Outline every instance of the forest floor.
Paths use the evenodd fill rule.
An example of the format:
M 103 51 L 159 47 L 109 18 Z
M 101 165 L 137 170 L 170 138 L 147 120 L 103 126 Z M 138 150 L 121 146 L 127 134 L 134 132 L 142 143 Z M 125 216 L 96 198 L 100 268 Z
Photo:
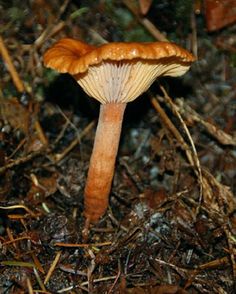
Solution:
M 236 269 L 236 113 L 236 26 L 232 25 L 211 33 L 206 30 L 204 11 L 188 4 L 194 1 L 159 1 L 153 1 L 147 15 L 141 16 L 137 6 L 130 6 L 131 1 L 60 1 L 52 0 L 16 1 L 0 1 L 0 238 L 0 293 L 161 293 L 235 293 Z M 61 75 L 43 66 L 42 55 L 54 43 L 62 37 L 78 38 L 94 45 L 113 41 L 157 41 L 168 39 L 193 52 L 197 59 L 187 74 L 180 78 L 160 78 L 144 95 L 127 106 L 108 211 L 97 224 L 90 226 L 88 239 L 84 242 L 83 192 L 96 129 L 99 104 L 85 94 L 70 75 Z

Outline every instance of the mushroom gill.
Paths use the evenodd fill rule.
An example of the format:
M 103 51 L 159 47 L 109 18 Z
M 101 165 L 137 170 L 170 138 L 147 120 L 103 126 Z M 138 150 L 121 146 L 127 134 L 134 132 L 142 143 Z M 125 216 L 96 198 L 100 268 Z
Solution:
M 145 60 L 135 60 L 113 61 L 103 61 L 97 65 L 90 66 L 87 72 L 75 76 L 76 80 L 88 95 L 96 99 L 102 104 L 109 103 L 126 103 L 134 100 L 149 88 L 156 78 L 166 74 L 167 72 L 169 76 L 174 76 L 181 75 L 186 72 L 189 67 L 183 64 L 177 66 L 164 58 L 158 62 Z

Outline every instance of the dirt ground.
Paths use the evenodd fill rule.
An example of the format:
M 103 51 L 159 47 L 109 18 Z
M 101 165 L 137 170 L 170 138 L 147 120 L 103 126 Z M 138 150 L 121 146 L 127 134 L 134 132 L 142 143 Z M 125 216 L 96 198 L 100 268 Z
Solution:
M 20 0 L 0 1 L 0 217 L 0 293 L 123 293 L 132 294 L 155 293 L 159 294 L 196 293 L 235 293 L 236 269 L 236 114 L 236 25 L 232 23 L 213 32 L 207 29 L 207 15 L 200 1 L 185 0 L 169 1 L 125 1 L 106 0 L 96 1 Z M 43 54 L 53 43 L 64 37 L 76 38 L 96 45 L 113 41 L 160 41 L 165 39 L 175 42 L 193 53 L 197 58 L 188 73 L 179 78 L 162 77 L 152 85 L 149 91 L 128 105 L 125 116 L 108 210 L 98 223 L 90 226 L 88 238 L 84 240 L 83 194 L 97 123 L 99 103 L 85 94 L 70 75 L 58 73 L 43 66 Z M 145 5 L 151 3 L 145 16 L 140 11 L 140 4 Z

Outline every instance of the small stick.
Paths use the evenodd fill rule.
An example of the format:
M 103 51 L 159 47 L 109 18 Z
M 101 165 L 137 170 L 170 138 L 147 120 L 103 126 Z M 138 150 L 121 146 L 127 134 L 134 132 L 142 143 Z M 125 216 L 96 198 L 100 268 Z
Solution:
M 36 217 L 36 214 L 34 213 L 27 207 L 24 205 L 20 204 L 18 205 L 4 206 L 0 206 L 0 209 L 8 210 L 11 209 L 17 209 L 21 208 L 27 211 L 31 216 Z
M 163 122 L 175 137 L 181 145 L 181 146 L 185 151 L 188 159 L 191 165 L 194 166 L 194 161 L 193 161 L 189 146 L 186 144 L 183 138 L 177 129 L 173 124 L 160 105 L 156 98 L 151 98 L 151 102 L 153 106 L 159 114 Z
M 197 27 L 196 16 L 194 11 L 192 11 L 191 14 L 191 27 L 192 31 L 191 38 L 192 43 L 191 45 L 193 54 L 198 58 L 198 44 L 197 31 Z
M 3 243 L 1 244 L 4 245 L 8 245 L 12 243 L 14 243 L 18 241 L 24 240 L 25 239 L 29 240 L 31 238 L 28 236 L 22 236 L 24 237 L 20 237 L 15 239 L 11 239 L 10 241 L 6 241 Z M 15 244 L 13 244 L 14 246 L 15 248 Z M 12 234 L 11 235 L 13 238 Z
M 203 192 L 203 179 L 201 167 L 196 148 L 190 133 L 181 115 L 178 110 L 178 108 L 173 102 L 169 95 L 167 93 L 163 86 L 160 87 L 168 104 L 170 105 L 171 109 L 174 114 L 179 120 L 186 134 L 191 146 L 192 151 L 191 154 L 192 159 L 194 163 L 194 167 L 196 167 L 197 172 L 194 170 L 197 176 L 200 188 L 199 206 L 197 208 L 196 215 L 198 214 L 202 200 Z
M 34 124 L 34 127 L 40 140 L 44 146 L 47 146 L 48 144 L 48 140 L 44 133 L 42 128 L 38 120 L 36 120 Z
M 17 72 L 6 47 L 3 40 L 1 36 L 0 37 L 0 54 L 1 54 L 4 61 L 11 76 L 15 86 L 20 93 L 23 93 L 25 90 L 25 88 Z
M 45 148 L 43 148 L 41 149 L 36 151 L 29 154 L 24 157 L 19 158 L 1 167 L 0 168 L 0 174 L 5 172 L 7 170 L 15 166 L 19 165 L 23 163 L 27 163 L 25 162 L 29 161 L 35 157 L 41 154 L 45 151 Z
M 34 292 L 32 286 L 32 284 L 29 278 L 27 276 L 26 282 L 27 280 L 27 284 L 28 292 L 29 294 L 33 294 Z
M 144 17 L 145 18 L 140 18 L 138 17 L 139 22 L 145 27 L 156 40 L 164 42 L 168 42 L 168 40 L 157 28 L 148 18 Z
M 41 273 L 45 274 L 45 272 L 36 254 L 32 253 L 31 256 L 33 260 L 36 267 L 35 266 L 35 270 L 38 269 Z
M 119 267 L 116 279 L 115 280 L 108 292 L 108 294 L 112 294 L 113 292 L 113 290 L 121 274 L 121 272 L 120 265 Z
M 144 0 L 139 0 L 139 8 L 142 15 L 143 15 L 147 14 L 151 6 L 153 1 L 151 0 L 146 0 L 142 1 Z
M 95 279 L 94 278 L 93 283 L 95 283 L 111 280 L 115 280 L 117 278 L 117 274 L 116 276 L 111 276 Z M 81 283 L 80 286 L 87 286 L 89 283 L 89 281 L 88 281 Z
M 3 59 L 6 64 L 8 70 L 12 78 L 14 84 L 17 90 L 21 93 L 22 93 L 25 91 L 25 87 L 17 72 L 7 49 L 1 36 L 0 37 L 0 54 L 1 54 Z M 49 144 L 48 143 L 47 139 L 44 134 L 40 124 L 38 121 L 36 121 L 34 126 L 42 143 L 45 145 Z
M 88 244 L 89 243 L 84 244 L 80 244 L 66 243 L 57 242 L 53 245 L 55 246 L 66 247 L 72 248 L 76 248 L 97 247 L 108 246 L 112 244 L 113 243 L 109 241 L 107 242 L 98 243 L 94 243 Z
M 61 130 L 57 136 L 53 143 L 53 146 L 56 146 L 64 136 L 67 129 L 70 124 L 69 121 L 66 121 L 64 125 L 62 126 Z
M 173 112 L 178 118 L 183 126 L 191 145 L 192 149 L 192 152 L 189 147 L 185 142 L 183 138 L 177 129 L 173 124 L 164 111 L 161 107 L 156 98 L 151 98 L 151 102 L 154 107 L 157 111 L 161 117 L 161 118 L 175 137 L 178 140 L 185 152 L 188 160 L 190 164 L 197 169 L 197 172 L 194 168 L 194 173 L 195 171 L 199 184 L 200 188 L 200 192 L 199 203 L 196 209 L 196 211 L 195 215 L 197 216 L 197 215 L 199 211 L 202 200 L 203 194 L 203 180 L 201 168 L 194 143 L 186 126 L 182 118 L 175 108 L 174 107 L 172 102 L 170 98 L 167 94 L 163 87 L 161 87 L 166 99 L 169 103 L 171 107 Z
M 230 259 L 232 267 L 233 274 L 233 278 L 235 282 L 236 280 L 236 263 L 235 258 L 234 245 L 233 247 L 234 242 L 232 240 L 231 235 L 232 235 L 230 231 L 229 226 L 228 224 L 224 224 L 223 227 L 223 229 L 227 239 L 229 250 Z
M 158 258 L 155 258 L 155 261 L 162 265 L 164 265 L 169 266 L 169 267 L 174 269 L 180 276 L 181 274 L 181 277 L 186 278 L 186 274 L 187 276 L 189 272 L 190 274 L 192 270 L 191 269 L 187 269 L 179 267 L 174 264 L 167 262 Z
M 81 139 L 93 128 L 95 124 L 95 120 L 94 120 L 90 122 L 81 133 L 81 134 L 74 139 L 69 146 L 68 146 L 64 149 L 62 153 L 58 154 L 55 155 L 54 158 L 55 163 L 57 163 L 61 161 L 79 142 L 80 144 Z
M 51 37 L 58 32 L 63 29 L 67 22 L 63 21 L 58 22 L 59 21 L 62 14 L 63 14 L 67 7 L 70 1 L 71 0 L 65 0 L 63 4 L 61 6 L 58 14 L 56 18 L 56 20 L 57 24 L 49 25 L 36 40 L 33 45 L 37 48 L 41 47 L 41 46 L 47 39 Z
M 46 289 L 42 281 L 38 272 L 36 268 L 33 269 L 33 270 L 37 281 L 42 290 L 44 294 L 49 292 L 46 291 Z M 38 290 L 37 292 L 39 292 Z
M 8 160 L 12 158 L 13 156 L 14 158 L 14 156 L 18 151 L 19 150 L 20 150 L 22 146 L 26 143 L 26 138 L 24 138 L 24 140 L 23 138 L 13 152 L 9 155 Z
M 8 214 L 8 218 L 14 220 L 22 220 L 28 218 L 28 215 L 14 214 Z
M 7 230 L 7 234 L 10 240 L 9 242 L 8 240 L 8 244 L 11 244 L 11 242 L 16 250 L 17 248 L 15 241 L 15 240 L 9 227 L 7 227 L 6 232 Z M 6 245 L 6 242 L 5 243 Z
M 229 258 L 228 256 L 224 256 L 224 257 L 216 259 L 200 265 L 197 267 L 199 270 L 203 270 L 215 268 L 217 267 L 229 265 Z
M 47 284 L 47 283 L 49 280 L 53 272 L 54 271 L 57 264 L 60 258 L 62 252 L 60 250 L 56 255 L 54 260 L 50 267 L 50 268 L 46 276 L 44 281 L 44 285 Z
M 137 19 L 147 30 L 153 37 L 159 41 L 167 41 L 168 43 L 168 40 L 156 27 L 151 21 L 144 17 L 140 17 L 139 12 L 134 6 L 131 2 L 132 1 L 123 0 L 123 2 L 126 6 L 134 15 Z
M 236 146 L 236 136 L 232 136 L 221 129 L 216 125 L 209 122 L 205 120 L 194 110 L 189 106 L 185 104 L 179 99 L 177 101 L 178 106 L 178 111 L 182 113 L 186 118 L 198 123 L 202 125 L 210 135 L 220 142 L 220 144 L 227 145 L 231 145 Z
M 35 46 L 35 48 L 39 49 L 45 41 L 51 37 L 56 34 L 61 30 L 63 29 L 66 24 L 64 21 L 60 21 L 60 22 L 54 25 L 49 25 L 35 41 L 33 46 Z

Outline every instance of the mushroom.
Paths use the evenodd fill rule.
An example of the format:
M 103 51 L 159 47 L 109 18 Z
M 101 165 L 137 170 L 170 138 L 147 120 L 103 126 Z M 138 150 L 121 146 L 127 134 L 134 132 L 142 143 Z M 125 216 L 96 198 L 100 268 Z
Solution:
M 87 224 L 91 223 L 96 223 L 99 219 L 106 212 L 113 177 L 115 164 L 119 143 L 123 117 L 127 102 L 133 101 L 150 87 L 157 77 L 162 76 L 181 76 L 188 70 L 191 64 L 196 59 L 189 52 L 173 43 L 165 42 L 141 43 L 127 43 L 117 42 L 105 44 L 98 47 L 92 46 L 77 40 L 66 38 L 61 40 L 45 52 L 44 59 L 45 66 L 56 70 L 61 73 L 67 73 L 71 74 L 88 95 L 96 99 L 101 103 L 98 123 L 95 138 L 84 194 L 84 199 L 85 209 L 84 214 L 87 220 Z

